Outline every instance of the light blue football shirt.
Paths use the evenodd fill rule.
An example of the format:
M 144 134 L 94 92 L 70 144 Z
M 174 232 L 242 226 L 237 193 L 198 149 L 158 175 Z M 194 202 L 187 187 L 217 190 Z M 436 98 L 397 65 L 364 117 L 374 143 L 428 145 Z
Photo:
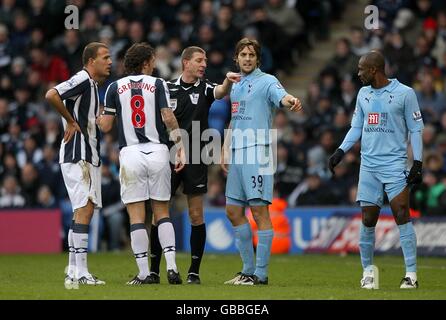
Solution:
M 362 87 L 358 93 L 355 111 L 351 123 L 352 127 L 362 128 L 361 147 L 361 167 L 366 170 L 384 170 L 388 171 L 397 170 L 405 170 L 407 163 L 407 148 L 409 132 L 414 132 L 421 131 L 424 126 L 416 95 L 413 89 L 400 83 L 395 79 L 389 79 L 391 82 L 385 87 L 378 89 L 367 86 Z
M 271 129 L 274 109 L 281 106 L 280 101 L 287 93 L 276 77 L 263 72 L 258 68 L 247 75 L 242 75 L 240 82 L 233 84 L 230 95 L 231 105 L 231 123 L 232 135 L 231 148 L 238 149 L 250 147 L 257 145 L 270 145 L 272 138 L 268 131 Z

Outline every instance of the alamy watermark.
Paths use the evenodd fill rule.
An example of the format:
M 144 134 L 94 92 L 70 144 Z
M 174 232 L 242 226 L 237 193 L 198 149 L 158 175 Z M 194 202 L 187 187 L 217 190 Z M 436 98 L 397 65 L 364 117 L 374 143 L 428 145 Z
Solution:
M 364 21 L 364 25 L 365 29 L 370 30 L 375 30 L 379 29 L 379 10 L 377 6 L 373 5 L 367 5 L 364 10 L 364 14 L 368 14 L 367 15 Z
M 79 28 L 79 9 L 77 6 L 73 5 L 69 5 L 65 7 L 64 12 L 66 14 L 70 14 L 65 18 L 64 25 L 67 30 L 68 29 L 74 29 L 78 30 Z

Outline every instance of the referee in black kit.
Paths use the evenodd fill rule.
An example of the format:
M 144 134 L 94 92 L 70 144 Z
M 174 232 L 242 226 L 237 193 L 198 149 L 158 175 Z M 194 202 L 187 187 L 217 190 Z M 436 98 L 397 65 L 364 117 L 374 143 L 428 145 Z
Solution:
M 189 214 L 192 232 L 190 237 L 191 253 L 191 263 L 188 273 L 187 284 L 200 284 L 199 269 L 205 246 L 206 236 L 203 209 L 203 196 L 207 191 L 207 165 L 203 163 L 201 157 L 199 163 L 191 163 L 193 158 L 191 153 L 193 140 L 200 145 L 200 156 L 203 145 L 201 141 L 201 133 L 208 128 L 208 116 L 211 105 L 215 99 L 221 99 L 230 92 L 233 83 L 240 81 L 240 74 L 231 72 L 226 73 L 226 78 L 222 84 L 218 85 L 207 80 L 202 79 L 204 75 L 207 64 L 206 52 L 200 47 L 193 46 L 185 48 L 182 54 L 182 64 L 183 72 L 178 79 L 167 82 L 170 94 L 170 104 L 178 121 L 180 128 L 186 130 L 189 136 L 189 148 L 186 147 L 186 155 L 189 161 L 180 173 L 172 172 L 171 194 L 174 195 L 179 185 L 183 181 L 183 193 L 187 195 Z M 156 225 L 152 224 L 150 236 L 151 262 L 149 279 L 150 283 L 160 283 L 159 268 L 162 252 L 158 237 L 158 229 Z M 192 132 L 194 120 L 199 122 L 199 132 Z M 197 124 L 193 127 L 198 128 Z

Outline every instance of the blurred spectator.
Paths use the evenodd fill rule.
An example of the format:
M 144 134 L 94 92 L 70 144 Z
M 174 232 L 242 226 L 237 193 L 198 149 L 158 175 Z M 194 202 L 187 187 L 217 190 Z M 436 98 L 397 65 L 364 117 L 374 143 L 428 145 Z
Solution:
M 357 184 L 356 175 L 353 175 L 351 171 L 347 162 L 344 161 L 334 168 L 335 173 L 328 182 L 327 188 L 333 195 L 336 200 L 336 204 L 343 205 L 349 205 L 351 200 L 349 194 L 350 190 L 353 186 Z
M 434 80 L 433 76 L 429 73 L 424 73 L 421 79 L 421 87 L 416 93 L 420 109 L 423 115 L 423 120 L 428 123 L 437 122 L 439 121 L 441 113 L 446 110 L 446 98 L 442 92 L 437 92 L 434 86 Z
M 40 81 L 45 85 L 49 86 L 47 87 L 53 86 L 57 83 L 67 80 L 70 76 L 70 72 L 68 68 L 67 63 L 58 56 L 48 54 L 46 50 L 42 47 L 35 47 L 31 49 L 30 54 L 32 62 L 31 69 L 38 72 Z
M 43 149 L 43 157 L 41 161 L 35 165 L 38 171 L 40 179 L 42 184 L 46 185 L 50 188 L 51 192 L 55 197 L 59 199 L 66 196 L 66 190 L 63 181 L 62 175 L 58 161 L 58 156 L 56 152 L 50 144 L 46 144 Z
M 180 39 L 184 46 L 188 46 L 192 45 L 193 37 L 195 32 L 194 19 L 195 17 L 191 5 L 184 3 L 179 9 L 177 18 L 179 23 L 178 23 L 176 28 L 172 30 L 175 35 L 179 36 Z M 206 50 L 210 48 L 202 48 Z M 207 24 L 203 26 L 208 26 Z
M 23 168 L 27 163 L 31 163 L 35 165 L 41 161 L 43 157 L 42 149 L 38 148 L 37 144 L 35 140 L 32 136 L 27 136 L 24 141 L 23 148 L 18 151 L 17 154 L 17 161 L 20 168 Z
M 278 130 L 277 131 L 277 140 L 283 142 L 288 143 L 291 141 L 292 129 L 289 122 L 288 115 L 286 111 L 282 109 L 278 109 L 280 110 L 277 110 L 273 121 L 273 128 Z
M 198 25 L 204 24 L 211 25 L 214 23 L 215 19 L 214 8 L 213 4 L 211 0 L 202 0 L 200 3 L 199 13 L 197 21 Z
M 32 163 L 27 163 L 22 167 L 21 172 L 21 181 L 22 191 L 26 201 L 27 205 L 33 207 L 37 205 L 37 194 L 38 190 L 41 185 L 39 176 L 35 168 Z
M 352 53 L 350 46 L 350 41 L 346 38 L 341 38 L 336 41 L 335 51 L 335 55 L 331 59 L 326 66 L 326 68 L 332 68 L 336 70 L 339 77 L 343 77 L 347 75 L 352 76 L 350 75 L 356 74 L 359 60 L 357 56 Z
M 11 62 L 12 58 L 11 57 L 11 48 L 9 44 L 8 33 L 8 29 L 6 25 L 2 24 L 0 24 L 0 71 L 5 72 L 9 66 Z M 5 21 L 2 19 L 0 19 L 0 21 Z
M 231 54 L 236 44 L 241 38 L 241 32 L 238 28 L 233 25 L 232 20 L 232 8 L 228 5 L 222 5 L 219 9 L 215 26 L 216 33 L 216 37 L 219 41 L 219 46 L 224 49 L 222 50 L 225 55 Z
M 318 143 L 308 151 L 307 158 L 308 159 L 307 166 L 308 164 L 307 170 L 308 174 L 317 174 L 321 179 L 327 180 L 331 175 L 327 167 L 327 163 L 329 155 L 333 153 L 336 148 L 333 131 L 329 129 L 325 129 L 325 130 L 321 132 Z
M 26 13 L 20 10 L 16 10 L 13 15 L 13 27 L 10 33 L 10 43 L 11 49 L 14 55 L 22 54 L 25 50 L 30 40 L 31 29 L 29 25 L 29 19 Z
M 287 144 L 279 141 L 277 148 L 277 166 L 274 178 L 276 191 L 280 197 L 285 197 L 291 193 L 295 188 L 303 179 L 305 173 L 303 168 L 298 161 L 295 160 L 291 155 L 290 149 Z
M 23 144 L 23 135 L 20 128 L 19 124 L 18 124 L 16 119 L 14 119 L 9 123 L 8 132 L 8 133 L 2 135 L 2 141 L 4 144 L 7 151 L 15 154 L 22 148 Z
M 1 136 L 7 132 L 10 119 L 9 109 L 8 104 L 8 100 L 4 98 L 0 97 L 0 142 L 1 140 Z
M 129 20 L 138 21 L 142 23 L 149 24 L 155 12 L 155 8 L 152 1 L 142 0 L 130 0 L 125 13 L 125 17 Z
M 444 61 L 444 55 L 446 51 L 446 11 L 439 11 L 437 14 L 437 19 L 438 27 L 435 41 L 433 49 L 432 48 L 432 53 L 435 59 L 437 60 L 439 67 L 443 67 L 445 66 Z
M 368 52 L 373 49 L 367 42 L 366 39 L 364 32 L 362 28 L 357 26 L 351 26 L 350 31 L 351 50 L 356 56 L 360 57 Z
M 47 185 L 42 185 L 39 189 L 37 193 L 37 202 L 36 206 L 40 208 L 51 209 L 57 208 L 57 202 L 50 189 Z
M 342 78 L 341 83 L 341 104 L 344 109 L 349 113 L 353 113 L 354 110 L 356 105 L 357 89 L 355 84 L 351 76 L 346 76 Z
M 100 27 L 101 24 L 98 18 L 98 13 L 92 8 L 84 11 L 82 15 L 82 19 L 80 23 L 80 30 L 82 34 L 82 40 L 86 43 L 97 41 L 98 38 L 98 34 Z
M 388 34 L 385 45 L 384 44 L 383 54 L 385 55 L 386 59 L 389 77 L 395 77 L 402 83 L 409 85 L 411 84 L 412 78 L 415 72 L 416 65 L 413 64 L 414 59 L 413 48 L 404 40 L 402 36 L 397 30 L 393 30 L 392 32 Z
M 249 22 L 249 12 L 247 9 L 247 0 L 234 0 L 232 1 L 233 13 L 233 22 L 234 26 L 242 30 L 246 27 Z
M 434 125 L 427 123 L 424 128 L 423 131 L 422 136 L 423 146 L 423 150 L 426 152 L 430 151 L 435 150 L 435 145 L 436 129 Z
M 287 36 L 290 42 L 289 50 L 294 49 L 300 50 L 298 51 L 303 52 L 308 45 L 308 39 L 305 32 L 305 25 L 303 19 L 297 10 L 288 6 L 285 0 L 267 0 L 266 10 L 269 18 L 279 26 L 280 26 Z
M 9 106 L 10 115 L 15 118 L 23 131 L 30 129 L 30 126 L 29 122 L 32 118 L 36 118 L 37 106 L 35 103 L 31 102 L 30 92 L 29 87 L 25 86 L 23 87 L 17 87 L 14 91 L 14 97 L 15 99 Z
M 84 45 L 81 40 L 79 31 L 74 29 L 65 30 L 63 38 L 57 41 L 56 49 L 61 58 L 67 63 L 69 70 L 71 76 L 82 69 L 82 57 L 83 49 Z
M 160 45 L 166 44 L 168 40 L 168 34 L 166 31 L 165 26 L 161 19 L 157 18 L 153 19 L 150 25 L 150 29 L 148 33 L 148 38 L 147 36 L 148 41 L 153 47 L 157 47 Z M 157 58 L 158 60 L 158 55 Z
M 12 153 L 5 152 L 5 154 L 3 158 L 3 174 L 2 172 L 3 177 L 10 175 L 15 177 L 18 178 L 20 177 L 20 170 L 17 164 L 17 161 L 15 157 Z
M 17 208 L 24 207 L 26 204 L 24 196 L 21 194 L 19 185 L 16 178 L 12 175 L 8 175 L 4 177 L 1 190 L 0 191 L 0 208 Z
M 129 28 L 129 39 L 131 44 L 135 43 L 144 42 L 145 40 L 145 31 L 142 22 L 136 21 L 134 21 L 130 23 Z

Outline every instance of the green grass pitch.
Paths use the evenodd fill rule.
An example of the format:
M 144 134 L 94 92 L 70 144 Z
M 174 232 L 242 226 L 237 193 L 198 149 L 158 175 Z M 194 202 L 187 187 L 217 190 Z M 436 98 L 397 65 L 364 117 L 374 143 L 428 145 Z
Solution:
M 90 287 L 82 286 L 77 290 L 66 290 L 63 283 L 64 271 L 68 255 L 0 255 L 0 299 L 106 299 L 187 300 L 216 299 L 227 300 L 318 299 L 398 299 L 403 300 L 446 299 L 446 258 L 418 258 L 418 275 L 420 286 L 418 290 L 405 291 L 399 289 L 399 282 L 404 274 L 403 256 L 376 256 L 375 263 L 380 269 L 380 290 L 368 291 L 359 288 L 359 282 L 362 272 L 358 255 L 349 255 L 345 257 L 334 255 L 304 255 L 300 256 L 276 255 L 271 257 L 268 286 L 247 287 L 223 285 L 223 282 L 233 277 L 234 273 L 240 270 L 241 266 L 240 258 L 235 255 L 220 255 L 206 254 L 202 261 L 201 272 L 202 285 L 167 285 L 164 260 L 162 266 L 161 285 L 148 285 L 137 287 L 126 286 L 125 282 L 132 278 L 136 273 L 136 264 L 130 252 L 116 254 L 110 253 L 90 254 L 88 258 L 90 271 L 108 283 L 104 286 Z M 177 262 L 184 281 L 190 258 L 188 254 L 180 253 L 177 257 Z

